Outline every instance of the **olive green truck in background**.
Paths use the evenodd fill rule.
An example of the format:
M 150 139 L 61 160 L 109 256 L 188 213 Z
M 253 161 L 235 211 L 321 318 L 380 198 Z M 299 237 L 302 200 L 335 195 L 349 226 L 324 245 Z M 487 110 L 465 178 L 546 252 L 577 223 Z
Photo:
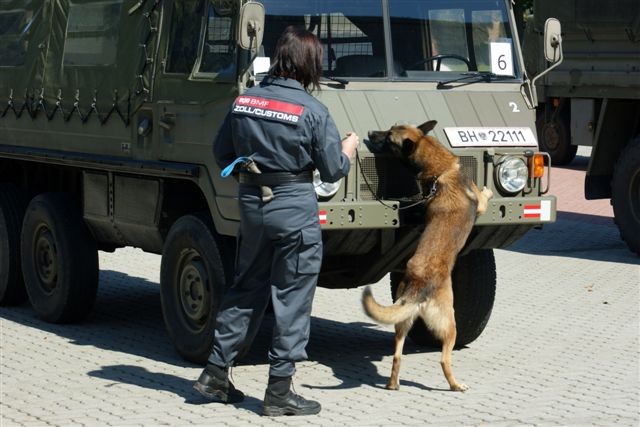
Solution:
M 138 0 L 1 0 L 0 5 L 0 291 L 0 302 L 5 306 L 29 299 L 38 316 L 50 322 L 70 322 L 84 318 L 94 305 L 98 283 L 98 252 L 130 246 L 161 255 L 160 277 L 162 309 L 168 334 L 181 356 L 200 363 L 209 354 L 216 312 L 225 288 L 232 282 L 238 214 L 235 179 L 222 179 L 212 155 L 211 143 L 234 98 L 263 77 L 277 39 L 287 25 L 303 26 L 319 36 L 325 48 L 325 76 L 318 97 L 328 107 L 341 133 L 354 130 L 365 140 L 348 176 L 336 185 L 316 182 L 324 246 L 324 261 L 318 285 L 329 288 L 349 288 L 377 282 L 390 273 L 393 288 L 424 227 L 424 199 L 412 173 L 398 161 L 367 149 L 366 132 L 389 128 L 393 123 L 438 120 L 435 135 L 459 156 L 463 172 L 495 193 L 487 212 L 479 218 L 453 274 L 459 346 L 473 341 L 484 330 L 493 306 L 496 282 L 493 248 L 506 247 L 533 228 L 555 220 L 555 198 L 548 195 L 548 171 L 537 148 L 531 86 L 526 76 L 510 0 L 407 1 L 381 0 L 344 1 Z M 411 334 L 418 343 L 433 343 L 433 337 L 419 324 Z
M 640 254 L 640 2 L 633 0 L 578 1 L 570 0 L 535 0 L 533 18 L 528 22 L 523 37 L 523 48 L 526 69 L 531 77 L 546 69 L 541 52 L 543 44 L 542 33 L 544 22 L 550 15 L 558 18 L 562 24 L 563 62 L 536 83 L 539 98 L 537 123 L 540 148 L 549 153 L 554 164 L 568 164 L 573 160 L 579 145 L 592 146 L 584 187 L 586 199 L 610 198 L 619 232 L 632 251 Z

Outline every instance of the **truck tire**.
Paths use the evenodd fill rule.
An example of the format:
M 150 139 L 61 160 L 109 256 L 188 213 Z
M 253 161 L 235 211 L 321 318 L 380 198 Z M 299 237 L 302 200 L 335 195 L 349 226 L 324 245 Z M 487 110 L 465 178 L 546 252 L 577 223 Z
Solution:
M 615 220 L 622 238 L 633 252 L 640 255 L 640 137 L 635 137 L 622 151 L 615 166 L 612 183 L 612 196 L 611 201 L 613 208 Z
M 577 145 L 572 145 L 570 132 L 569 119 L 566 114 L 559 114 L 553 119 L 546 121 L 546 117 L 544 111 L 539 111 L 537 115 L 536 125 L 538 136 L 539 150 L 549 153 L 553 165 L 569 165 L 574 159 L 577 152 Z
M 45 193 L 37 196 L 29 203 L 24 219 L 21 236 L 21 257 L 25 283 L 30 302 L 39 317 L 48 322 L 59 323 L 79 321 L 89 314 L 95 302 L 98 284 L 98 256 L 96 243 L 82 219 L 80 206 L 70 195 L 59 193 Z
M 160 275 L 162 311 L 167 332 L 178 353 L 188 361 L 199 364 L 205 364 L 210 353 L 214 336 L 216 316 L 225 288 L 225 277 L 222 259 L 216 239 L 213 225 L 206 215 L 184 215 L 174 223 L 169 232 L 163 250 Z
M 454 306 L 457 332 L 456 347 L 462 347 L 472 342 L 480 336 L 487 324 L 491 314 L 495 298 L 496 284 L 496 269 L 493 249 L 483 249 L 473 251 L 457 260 L 452 276 L 454 297 Z M 440 347 L 441 343 L 427 328 L 422 320 L 418 319 L 409 333 L 409 337 L 415 344 L 428 347 Z M 391 273 L 391 284 L 392 296 L 395 302 L 395 292 L 403 276 L 403 273 Z
M 0 306 L 18 305 L 27 300 L 27 296 L 22 273 L 20 258 L 20 233 L 25 212 L 28 201 L 26 194 L 13 185 L 2 183 L 0 187 Z

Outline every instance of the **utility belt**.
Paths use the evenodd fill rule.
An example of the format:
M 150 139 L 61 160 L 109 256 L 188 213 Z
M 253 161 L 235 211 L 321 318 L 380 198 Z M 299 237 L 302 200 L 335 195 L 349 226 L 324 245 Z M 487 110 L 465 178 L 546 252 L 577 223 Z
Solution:
M 308 170 L 297 173 L 287 172 L 273 172 L 257 173 L 239 172 L 239 180 L 240 184 L 244 184 L 270 187 L 283 184 L 296 183 L 313 183 L 313 172 Z

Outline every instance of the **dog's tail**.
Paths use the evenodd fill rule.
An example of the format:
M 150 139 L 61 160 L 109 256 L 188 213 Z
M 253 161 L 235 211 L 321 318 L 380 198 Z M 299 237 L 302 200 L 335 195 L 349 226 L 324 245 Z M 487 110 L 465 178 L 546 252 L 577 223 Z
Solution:
M 363 292 L 362 299 L 363 308 L 366 314 L 374 320 L 383 324 L 396 324 L 417 315 L 418 309 L 418 302 L 405 301 L 402 297 L 391 306 L 383 306 L 376 302 L 368 285 Z

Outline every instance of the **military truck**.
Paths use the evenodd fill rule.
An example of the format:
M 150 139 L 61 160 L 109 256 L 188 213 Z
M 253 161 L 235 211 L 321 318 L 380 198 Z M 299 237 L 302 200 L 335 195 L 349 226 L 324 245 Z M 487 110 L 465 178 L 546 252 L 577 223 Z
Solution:
M 537 83 L 538 106 L 537 125 L 540 148 L 549 153 L 554 164 L 569 164 L 574 158 L 579 145 L 592 146 L 584 187 L 586 199 L 610 198 L 621 236 L 633 252 L 640 253 L 640 3 L 633 0 L 582 1 L 564 0 L 535 0 L 533 18 L 528 22 L 523 39 L 526 71 L 533 76 L 546 69 L 541 53 L 543 25 L 546 19 L 552 15 L 562 22 L 563 62 Z
M 555 220 L 555 197 L 547 195 L 548 175 L 537 142 L 522 58 L 510 0 L 308 1 L 174 0 L 64 0 L 60 1 L 4 0 L 0 2 L 0 93 L 4 101 L 0 114 L 0 301 L 7 306 L 29 299 L 36 313 L 48 322 L 77 322 L 89 313 L 96 298 L 99 270 L 97 252 L 130 246 L 161 255 L 160 290 L 165 327 L 178 352 L 189 361 L 203 362 L 210 349 L 216 312 L 223 294 L 233 277 L 236 233 L 239 221 L 236 180 L 222 178 L 212 155 L 212 141 L 234 98 L 264 77 L 278 37 L 288 25 L 303 26 L 319 36 L 324 46 L 325 76 L 317 96 L 327 105 L 341 132 L 356 131 L 366 141 L 367 131 L 387 128 L 398 122 L 419 124 L 429 119 L 438 120 L 435 136 L 460 157 L 461 169 L 481 187 L 487 186 L 496 192 L 487 212 L 479 218 L 453 273 L 459 346 L 473 341 L 483 331 L 493 307 L 496 279 L 493 249 L 507 246 L 533 228 Z M 348 176 L 334 186 L 316 181 L 325 255 L 318 285 L 327 288 L 351 288 L 380 281 L 390 272 L 393 289 L 424 228 L 424 197 L 411 171 L 384 153 L 374 153 L 363 144 Z M 422 324 L 412 331 L 413 340 L 427 344 L 435 342 Z

